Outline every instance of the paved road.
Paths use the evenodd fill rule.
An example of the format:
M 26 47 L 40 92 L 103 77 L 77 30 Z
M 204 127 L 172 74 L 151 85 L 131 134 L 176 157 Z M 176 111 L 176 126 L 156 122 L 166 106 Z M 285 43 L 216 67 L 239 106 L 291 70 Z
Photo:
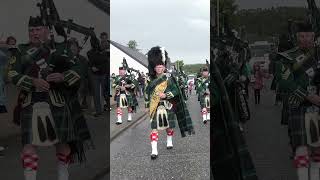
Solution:
M 150 128 L 149 120 L 146 118 L 141 123 L 134 126 L 127 130 L 121 135 L 111 142 L 111 152 L 110 156 L 111 160 L 111 180 L 132 180 L 137 179 L 141 180 L 148 179 L 176 179 L 191 180 L 200 179 L 202 180 L 209 179 L 209 128 L 210 124 L 204 125 L 201 120 L 200 113 L 200 108 L 195 95 L 188 102 L 188 106 L 191 111 L 192 119 L 194 123 L 196 134 L 190 137 L 181 138 L 180 133 L 177 128 L 174 138 L 174 149 L 170 150 L 166 150 L 166 136 L 165 132 L 161 132 L 159 135 L 158 149 L 159 153 L 158 159 L 154 160 L 150 159 L 151 147 L 149 138 Z M 106 180 L 106 177 L 101 179 Z
M 281 106 L 274 106 L 275 94 L 271 91 L 269 91 L 270 83 L 271 82 L 267 82 L 267 89 L 262 91 L 261 101 L 261 105 L 254 105 L 254 99 L 253 92 L 251 92 L 250 103 L 252 118 L 245 127 L 247 142 L 257 170 L 259 180 L 297 180 L 292 164 L 292 162 L 289 158 L 290 152 L 289 144 L 288 146 L 289 141 L 287 133 L 287 127 L 280 124 L 281 110 Z

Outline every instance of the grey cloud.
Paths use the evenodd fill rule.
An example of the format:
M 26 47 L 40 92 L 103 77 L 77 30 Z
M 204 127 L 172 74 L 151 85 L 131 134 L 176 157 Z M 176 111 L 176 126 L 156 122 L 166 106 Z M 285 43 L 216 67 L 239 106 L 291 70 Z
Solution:
M 200 1 L 197 2 L 189 0 L 165 0 L 161 1 L 151 0 L 138 0 L 136 1 L 124 0 L 111 1 L 111 39 L 123 44 L 126 44 L 129 40 L 133 39 L 137 41 L 140 49 L 141 48 L 144 53 L 153 46 L 158 45 L 165 46 L 173 60 L 179 59 L 182 57 L 186 63 L 196 63 L 199 59 L 204 57 L 209 58 L 209 40 L 210 36 L 209 23 L 209 8 L 202 6 L 206 4 Z M 208 22 L 208 29 L 204 28 L 205 22 Z M 200 25 L 196 27 L 197 22 Z M 209 0 L 207 4 L 209 6 Z

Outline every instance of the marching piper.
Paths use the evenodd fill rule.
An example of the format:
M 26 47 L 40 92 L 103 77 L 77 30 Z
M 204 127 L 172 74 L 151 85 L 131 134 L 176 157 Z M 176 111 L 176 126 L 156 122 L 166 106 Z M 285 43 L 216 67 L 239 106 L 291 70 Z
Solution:
M 202 70 L 202 76 L 199 80 L 198 89 L 200 100 L 201 114 L 203 119 L 203 123 L 206 124 L 206 122 L 210 120 L 210 92 L 209 87 L 210 81 L 208 68 L 207 67 L 203 67 Z
M 147 85 L 145 90 L 145 94 L 146 110 L 149 114 L 150 118 L 151 128 L 152 130 L 150 136 L 152 150 L 151 155 L 151 159 L 156 159 L 158 155 L 157 144 L 159 136 L 158 131 L 166 130 L 167 134 L 167 149 L 173 149 L 173 139 L 175 124 L 175 119 L 177 119 L 180 130 L 182 137 L 186 136 L 185 132 L 188 132 L 190 134 L 194 133 L 193 125 L 182 94 L 179 85 L 176 81 L 174 77 L 170 76 L 170 74 L 166 72 L 166 66 L 169 60 L 167 52 L 161 47 L 157 46 L 152 48 L 148 53 L 148 62 L 149 76 L 150 80 Z
M 58 180 L 69 180 L 68 167 L 76 155 L 81 162 L 84 157 L 84 142 L 90 139 L 90 135 L 84 118 L 79 121 L 78 117 L 82 117 L 81 111 L 77 111 L 76 107 L 70 104 L 75 104 L 76 100 L 71 98 L 67 95 L 71 89 L 75 90 L 80 82 L 81 74 L 79 64 L 68 55 L 70 51 L 64 47 L 66 47 L 65 43 L 56 43 L 53 39 L 49 40 L 49 30 L 40 17 L 30 17 L 29 22 L 29 43 L 19 45 L 19 52 L 13 65 L 8 74 L 9 77 L 12 81 L 20 90 L 18 97 L 18 105 L 15 109 L 16 121 L 21 127 L 22 141 L 23 147 L 21 157 L 24 170 L 24 176 L 26 180 L 36 180 L 39 157 L 37 153 L 36 148 L 40 146 L 56 146 L 56 152 L 58 176 Z M 83 132 L 87 133 L 83 136 Z
M 298 46 L 289 50 L 279 53 L 279 64 L 280 68 L 277 68 L 276 77 L 278 80 L 279 91 L 288 92 L 286 108 L 288 109 L 288 125 L 291 144 L 294 151 L 294 165 L 297 171 L 298 180 L 319 180 L 320 156 L 320 151 L 319 110 L 320 103 L 319 88 L 320 83 L 319 54 L 319 47 L 317 47 L 314 40 L 316 35 L 312 29 L 312 24 L 301 22 L 297 24 L 297 38 Z
M 126 69 L 123 67 L 119 67 L 119 75 L 115 77 L 115 79 L 113 83 L 113 86 L 116 90 L 115 96 L 114 98 L 117 103 L 117 119 L 116 124 L 118 125 L 122 124 L 122 121 L 123 109 L 128 109 L 128 120 L 126 121 L 131 122 L 132 118 L 133 110 L 135 107 L 133 99 L 133 95 L 135 86 L 130 77 L 127 77 L 126 73 Z

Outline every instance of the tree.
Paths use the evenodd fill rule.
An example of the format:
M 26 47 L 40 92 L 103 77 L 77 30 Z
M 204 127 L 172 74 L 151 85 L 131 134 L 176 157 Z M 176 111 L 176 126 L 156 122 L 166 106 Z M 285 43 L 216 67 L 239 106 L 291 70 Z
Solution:
M 220 24 L 223 24 L 223 22 L 228 22 L 231 24 L 229 25 L 234 24 L 235 18 L 235 14 L 238 9 L 238 5 L 235 2 L 235 0 L 212 0 L 211 3 L 211 7 L 213 7 L 216 11 L 217 7 L 217 1 L 219 1 L 219 9 L 220 19 L 219 17 Z
M 128 45 L 128 47 L 134 50 L 138 50 L 137 51 L 140 49 L 137 49 L 138 45 L 136 41 L 134 40 L 130 40 L 127 45 Z

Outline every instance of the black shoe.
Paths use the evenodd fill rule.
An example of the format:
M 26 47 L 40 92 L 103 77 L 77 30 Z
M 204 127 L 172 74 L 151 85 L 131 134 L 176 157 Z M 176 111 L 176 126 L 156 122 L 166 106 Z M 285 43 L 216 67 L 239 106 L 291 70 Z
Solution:
M 204 124 L 208 123 L 207 122 L 207 120 L 203 121 Z
M 159 156 L 157 155 L 156 155 L 152 154 L 151 157 L 152 160 L 154 160 Z
M 173 146 L 167 146 L 167 149 L 173 149 Z
M 116 122 L 116 126 L 117 125 L 123 124 L 120 122 Z

